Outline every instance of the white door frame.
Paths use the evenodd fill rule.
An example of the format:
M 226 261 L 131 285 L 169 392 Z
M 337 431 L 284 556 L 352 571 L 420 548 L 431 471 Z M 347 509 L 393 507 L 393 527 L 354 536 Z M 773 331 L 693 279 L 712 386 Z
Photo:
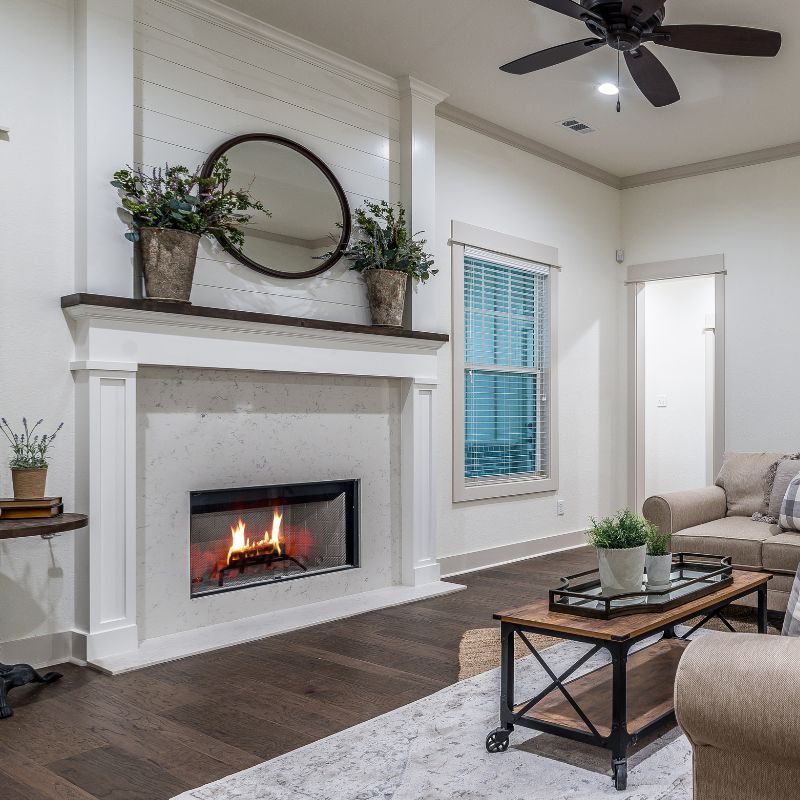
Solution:
M 628 494 L 630 506 L 639 512 L 645 499 L 645 405 L 644 401 L 645 343 L 645 287 L 647 282 L 708 275 L 715 276 L 715 318 L 713 330 L 714 338 L 713 350 L 714 356 L 712 462 L 712 471 L 715 476 L 721 467 L 725 448 L 725 270 L 723 254 L 703 257 L 630 265 L 627 271 L 628 300 L 629 384 L 629 404 L 628 439 L 629 443 L 628 460 L 629 465 Z

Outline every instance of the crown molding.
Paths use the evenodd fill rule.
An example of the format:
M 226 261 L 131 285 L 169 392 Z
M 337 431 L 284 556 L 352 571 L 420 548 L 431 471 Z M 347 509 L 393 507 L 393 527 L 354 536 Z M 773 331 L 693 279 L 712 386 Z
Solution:
M 570 170 L 616 189 L 620 189 L 620 178 L 590 164 L 523 135 L 516 133 L 496 124 L 446 103 L 437 106 L 436 112 L 437 116 L 461 126 Z
M 161 4 L 196 16 L 280 51 L 394 98 L 399 98 L 398 80 L 325 48 L 282 30 L 256 18 L 231 8 L 216 0 L 156 0 Z
M 724 157 L 625 177 L 620 180 L 620 189 L 628 189 L 740 168 L 758 165 L 800 156 L 800 142 L 788 144 Z
M 397 82 L 400 92 L 401 98 L 410 96 L 422 98 L 436 105 L 441 104 L 449 95 L 433 86 L 411 76 L 407 75 L 398 78 Z

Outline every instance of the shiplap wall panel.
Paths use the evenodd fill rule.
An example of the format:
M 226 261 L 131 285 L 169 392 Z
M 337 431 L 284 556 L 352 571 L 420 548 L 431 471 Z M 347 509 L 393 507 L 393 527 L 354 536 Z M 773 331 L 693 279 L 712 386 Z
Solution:
M 367 199 L 397 201 L 400 195 L 399 102 L 395 95 L 334 69 L 328 70 L 258 35 L 231 29 L 224 20 L 210 18 L 172 0 L 137 0 L 134 63 L 134 101 L 135 161 L 146 167 L 178 162 L 195 168 L 220 142 L 239 134 L 257 131 L 285 136 L 307 147 L 325 161 L 342 184 L 352 209 Z M 239 264 L 213 242 L 204 241 L 200 249 L 192 298 L 195 304 L 355 322 L 369 321 L 364 280 L 341 262 L 326 274 L 296 281 L 271 278 Z

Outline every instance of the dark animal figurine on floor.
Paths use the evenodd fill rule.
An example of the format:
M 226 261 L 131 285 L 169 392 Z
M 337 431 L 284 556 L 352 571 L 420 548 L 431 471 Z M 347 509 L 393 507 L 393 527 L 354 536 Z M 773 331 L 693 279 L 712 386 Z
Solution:
M 8 705 L 7 694 L 10 690 L 31 683 L 40 683 L 49 684 L 61 678 L 63 674 L 56 672 L 49 672 L 43 675 L 28 665 L 24 664 L 8 665 L 0 664 L 0 719 L 8 718 L 13 715 L 13 709 Z

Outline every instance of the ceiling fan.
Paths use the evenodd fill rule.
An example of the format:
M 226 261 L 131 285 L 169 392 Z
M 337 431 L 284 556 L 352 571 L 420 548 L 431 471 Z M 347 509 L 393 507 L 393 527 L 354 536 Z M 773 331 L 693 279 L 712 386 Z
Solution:
M 568 0 L 530 0 L 536 4 L 584 22 L 594 37 L 567 43 L 525 56 L 499 68 L 511 74 L 523 75 L 567 61 L 606 45 L 623 54 L 634 81 L 648 100 L 656 107 L 667 106 L 680 100 L 680 92 L 662 62 L 643 45 L 649 42 L 668 47 L 723 55 L 775 57 L 781 48 L 781 33 L 753 28 L 718 25 L 664 25 L 666 0 Z

